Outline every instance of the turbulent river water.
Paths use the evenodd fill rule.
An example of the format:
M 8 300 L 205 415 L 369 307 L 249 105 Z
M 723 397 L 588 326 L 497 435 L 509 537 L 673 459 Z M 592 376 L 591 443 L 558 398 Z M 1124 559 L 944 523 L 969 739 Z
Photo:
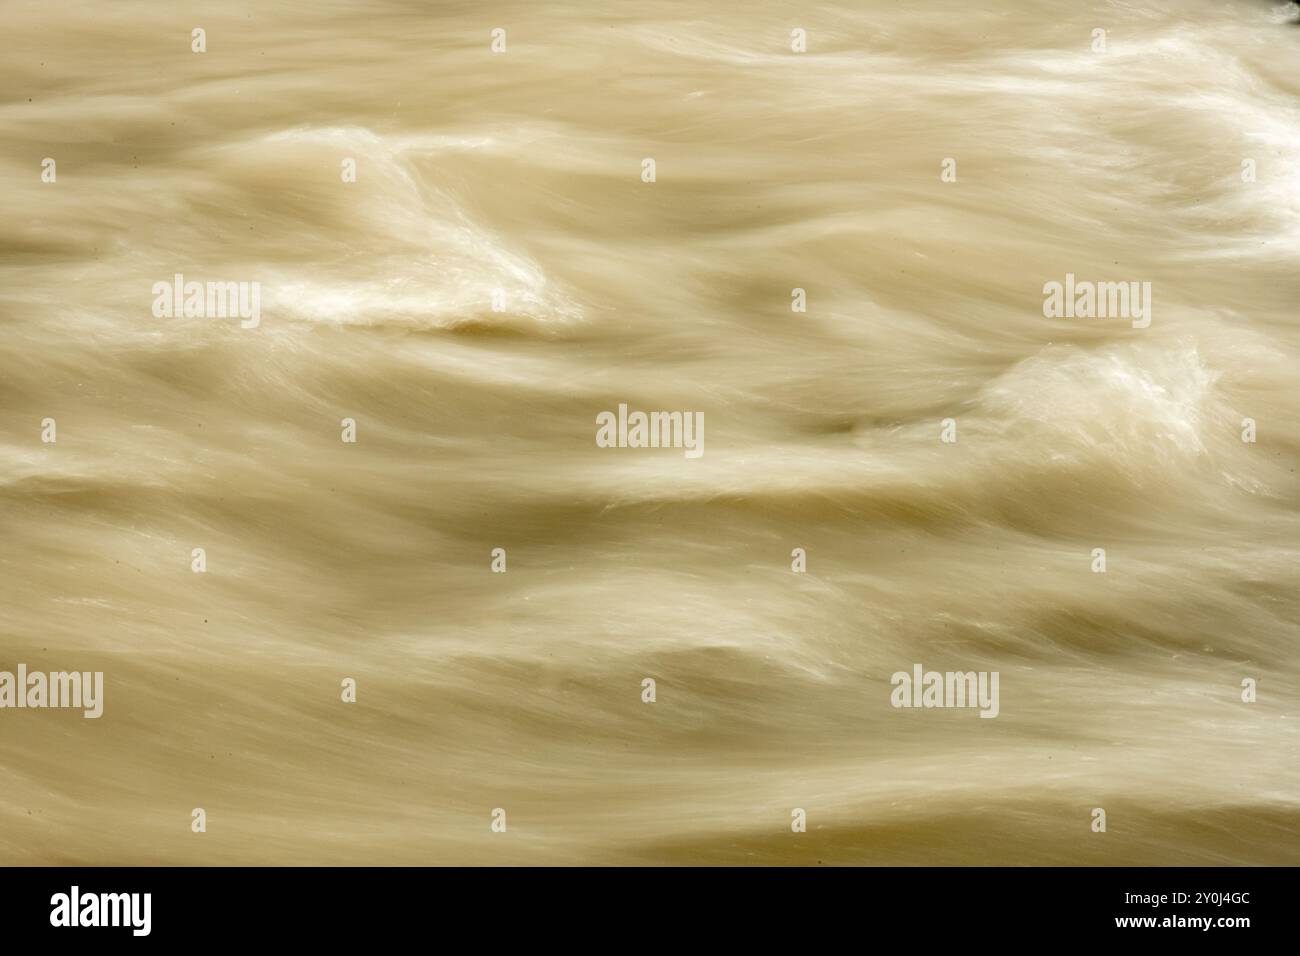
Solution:
M 983 4 L 646 2 L 88 4 L 5 0 L 0 28 L 0 670 L 104 672 L 103 716 L 47 707 L 0 708 L 0 861 L 17 863 L 1300 864 L 1299 484 L 1300 34 L 1295 7 L 1274 2 L 995 0 Z M 597 416 L 628 410 L 703 413 L 700 449 L 600 447 Z M 925 671 L 999 674 L 997 717 L 969 707 L 898 707 L 893 674 Z M 244 284 L 244 315 L 167 303 L 186 282 Z M 1099 288 L 1095 306 L 1051 307 L 1050 285 Z

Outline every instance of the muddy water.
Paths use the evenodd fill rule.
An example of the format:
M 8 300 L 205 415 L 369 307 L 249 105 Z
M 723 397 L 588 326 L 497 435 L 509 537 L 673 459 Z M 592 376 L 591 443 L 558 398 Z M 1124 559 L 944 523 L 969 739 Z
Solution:
M 1300 32 L 1293 9 L 1269 2 L 989 2 L 975 10 L 912 4 L 554 3 L 71 4 L 8 2 L 0 40 L 0 670 L 103 671 L 104 716 L 50 708 L 0 709 L 0 861 L 14 863 L 1300 863 L 1297 601 L 1300 229 Z M 997 718 L 970 708 L 892 707 L 893 674 L 923 670 L 1000 674 Z M 704 413 L 703 449 L 598 447 L 596 418 L 628 409 Z M 178 273 L 184 281 L 257 284 L 259 314 L 190 314 L 158 304 Z M 1046 285 L 1137 282 L 1128 315 L 1045 315 Z

